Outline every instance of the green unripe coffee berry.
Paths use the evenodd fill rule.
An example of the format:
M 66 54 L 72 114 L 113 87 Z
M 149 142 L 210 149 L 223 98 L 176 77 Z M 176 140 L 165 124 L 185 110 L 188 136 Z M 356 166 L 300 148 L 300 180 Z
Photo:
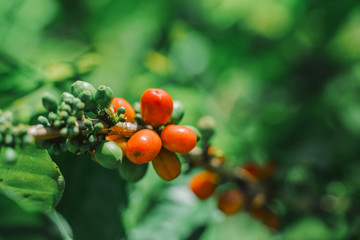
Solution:
M 42 98 L 42 103 L 46 110 L 55 112 L 57 109 L 58 103 L 56 99 L 52 94 L 48 93 L 46 93 Z
M 71 93 L 67 92 L 63 92 L 61 96 L 61 102 L 65 102 L 63 101 L 67 98 L 73 99 L 74 97 Z
M 82 92 L 78 96 L 81 101 L 84 102 L 85 106 L 84 110 L 87 111 L 91 111 L 95 109 L 96 108 L 96 104 L 93 96 L 90 91 L 86 90 Z
M 43 116 L 39 116 L 38 118 L 38 122 L 43 125 L 45 126 L 49 126 L 50 124 L 50 123 L 47 118 Z
M 65 127 L 60 130 L 60 134 L 62 137 L 66 137 L 69 133 L 68 129 L 66 128 L 68 127 Z
M 126 156 L 124 156 L 121 163 L 118 168 L 119 174 L 124 180 L 132 182 L 135 182 L 143 178 L 147 171 L 148 167 L 148 163 L 142 164 L 135 164 L 130 161 Z
M 173 109 L 170 121 L 170 124 L 175 124 L 179 123 L 182 119 L 184 115 L 184 107 L 182 103 L 180 101 L 174 100 L 173 103 Z
M 77 120 L 76 117 L 72 116 L 70 116 L 67 121 L 67 124 L 70 126 L 74 126 L 75 125 Z
M 140 113 L 140 107 L 141 109 L 140 104 L 140 102 L 135 102 L 133 105 L 133 107 L 136 113 Z
M 98 140 L 97 139 L 95 135 L 90 135 L 88 139 L 88 140 L 90 143 L 94 143 Z
M 118 108 L 117 113 L 118 115 L 123 114 L 126 112 L 126 108 L 122 106 Z
M 25 134 L 22 139 L 22 144 L 27 145 L 34 142 L 35 140 L 33 136 L 28 134 Z
M 4 163 L 8 164 L 12 164 L 16 163 L 17 159 L 16 157 L 16 153 L 14 149 L 10 147 L 6 147 L 1 150 L 1 158 Z
M 72 130 L 69 132 L 73 135 L 78 135 L 80 131 L 78 127 L 76 126 L 73 127 L 69 129 Z
M 214 134 L 215 130 L 215 121 L 212 117 L 208 116 L 206 116 L 199 119 L 198 124 L 199 129 L 204 139 L 208 139 Z
M 67 103 L 65 104 L 71 105 L 75 102 L 74 101 L 73 99 L 75 98 L 63 98 L 65 99 L 61 102 Z
M 86 119 L 82 122 L 84 122 L 84 124 L 86 127 L 91 129 L 93 124 L 91 120 L 90 119 Z
M 104 127 L 105 126 L 101 123 L 96 123 L 94 126 L 94 132 L 97 132 L 103 129 Z
M 112 141 L 104 141 L 98 145 L 95 151 L 95 157 L 98 163 L 102 166 L 110 169 L 117 168 L 120 163 L 121 163 L 123 154 L 122 151 L 118 145 Z
M 68 118 L 69 114 L 69 113 L 65 111 L 61 111 L 59 114 L 59 116 L 60 118 L 65 120 L 66 119 Z
M 81 93 L 86 90 L 90 92 L 94 99 L 96 92 L 96 88 L 95 90 L 94 86 L 87 82 L 81 81 L 77 81 L 71 85 L 71 92 L 75 97 L 79 97 L 80 93 Z
M 70 114 L 71 110 L 72 110 L 70 105 L 65 103 L 66 102 L 62 102 L 60 106 L 60 110 L 69 112 Z
M 95 96 L 95 100 L 97 104 L 100 108 L 106 108 L 110 106 L 111 100 L 113 96 L 112 97 L 112 92 L 111 88 L 103 85 L 99 86 L 97 91 L 96 92 Z
M 6 145 L 10 145 L 14 143 L 14 138 L 12 134 L 7 133 L 4 138 L 4 142 Z
M 78 110 L 83 110 L 85 107 L 85 103 L 81 101 L 79 102 L 75 105 Z

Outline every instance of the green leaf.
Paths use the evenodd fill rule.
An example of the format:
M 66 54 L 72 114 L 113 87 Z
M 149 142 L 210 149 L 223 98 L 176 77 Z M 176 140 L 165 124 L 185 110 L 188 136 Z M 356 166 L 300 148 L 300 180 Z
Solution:
M 22 150 L 17 149 L 17 163 L 13 164 L 7 164 L 0 161 L 0 192 L 15 200 L 23 209 L 30 211 L 49 211 L 57 205 L 61 198 L 64 190 L 65 184 L 64 179 L 56 164 L 51 159 L 46 150 L 39 150 L 32 146 Z
M 61 235 L 63 240 L 72 240 L 73 238 L 73 233 L 71 227 L 64 217 L 61 214 L 54 210 L 53 210 L 46 215 L 54 222 Z
M 74 239 L 120 239 L 125 236 L 124 228 L 119 213 L 126 205 L 127 197 L 125 189 L 126 183 L 121 178 L 116 169 L 108 169 L 104 168 L 90 158 L 90 155 L 86 155 L 76 156 L 73 154 L 67 152 L 57 155 L 53 158 L 59 165 L 65 177 L 72 184 L 68 184 L 60 204 L 57 207 L 57 211 L 63 215 L 72 227 L 74 236 Z
M 229 239 L 233 239 L 242 238 L 239 236 L 244 236 L 244 239 L 248 239 L 267 240 L 272 239 L 269 231 L 265 225 L 254 219 L 250 216 L 244 212 L 239 213 L 231 216 L 227 216 L 223 215 L 218 217 L 215 222 L 211 223 L 199 240 L 208 240 Z

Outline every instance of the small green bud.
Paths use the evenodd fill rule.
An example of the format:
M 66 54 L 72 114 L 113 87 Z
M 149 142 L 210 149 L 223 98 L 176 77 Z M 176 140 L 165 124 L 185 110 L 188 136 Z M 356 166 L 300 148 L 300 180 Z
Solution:
M 73 99 L 74 97 L 71 93 L 67 92 L 63 92 L 61 96 L 61 102 L 65 102 L 63 101 L 67 98 Z
M 64 102 L 62 102 L 60 106 L 60 110 L 69 112 L 70 113 L 72 109 L 70 108 L 72 107 Z
M 91 111 L 95 110 L 96 106 L 95 99 L 94 101 L 94 96 L 92 96 L 91 92 L 87 90 L 81 92 L 79 96 L 78 96 L 81 101 L 85 103 L 85 111 Z
M 65 127 L 60 130 L 60 134 L 62 137 L 66 137 L 68 134 L 68 129 Z
M 10 147 L 4 147 L 6 148 L 2 149 L 1 156 L 1 160 L 2 158 L 3 163 L 8 164 L 15 164 L 17 160 L 16 155 L 16 153 L 14 149 Z
M 10 145 L 14 143 L 14 139 L 12 134 L 7 133 L 4 138 L 4 142 L 6 145 Z
M 54 112 L 50 112 L 48 115 L 48 119 L 51 121 L 49 122 L 53 122 L 59 118 L 59 116 Z
M 88 139 L 88 140 L 90 143 L 94 143 L 98 140 L 97 139 L 95 135 L 90 135 Z
M 93 124 L 91 120 L 89 119 L 85 119 L 83 122 L 86 127 L 91 129 Z
M 67 121 L 67 124 L 70 126 L 74 126 L 76 124 L 77 118 L 73 116 L 70 116 Z
M 117 113 L 118 115 L 123 114 L 126 112 L 126 108 L 122 106 L 118 108 Z
M 96 93 L 96 88 L 95 90 L 94 86 L 87 82 L 81 81 L 75 81 L 71 86 L 71 92 L 75 97 L 79 97 L 80 93 L 81 93 L 86 90 L 90 92 L 93 98 L 94 98 Z
M 72 134 L 74 135 L 78 135 L 80 131 L 78 127 L 76 126 L 75 125 L 72 129 Z
M 124 156 L 120 165 L 119 166 L 118 170 L 119 174 L 124 180 L 132 182 L 135 182 L 139 180 L 144 177 L 147 171 L 148 167 L 148 163 L 142 164 L 135 164 L 130 161 L 126 156 Z
M 55 128 L 59 128 L 63 125 L 63 121 L 59 120 L 54 121 L 54 124 L 53 124 Z
M 73 98 L 64 98 L 62 102 L 63 102 L 69 105 L 72 105 L 74 101 Z
M 59 116 L 60 118 L 65 120 L 66 119 L 68 118 L 69 114 L 69 113 L 65 111 L 61 111 L 59 114 Z
M 102 166 L 110 169 L 117 168 L 118 166 L 121 162 L 123 154 L 122 151 L 118 145 L 112 141 L 106 141 L 101 143 L 97 146 L 97 147 L 95 151 L 95 157 L 98 163 Z
M 97 132 L 103 129 L 104 127 L 105 126 L 101 123 L 96 123 L 94 126 L 94 132 Z
M 184 115 L 184 107 L 182 103 L 180 101 L 174 100 L 173 103 L 173 109 L 170 121 L 170 124 L 176 124 L 180 122 Z
M 76 108 L 79 110 L 83 110 L 85 107 L 85 103 L 81 101 L 76 104 Z
M 38 118 L 38 122 L 43 125 L 45 126 L 49 126 L 50 124 L 50 123 L 47 118 L 43 116 L 39 116 Z
M 33 136 L 28 134 L 25 134 L 22 139 L 22 143 L 23 145 L 27 145 L 33 143 L 35 140 Z
M 112 89 L 109 87 L 102 85 L 100 86 L 99 86 L 97 91 L 96 92 L 95 96 L 95 100 L 97 104 L 100 108 L 106 108 L 110 106 L 111 100 L 113 96 L 112 95 Z
M 47 109 L 49 111 L 55 112 L 57 109 L 58 103 L 55 97 L 49 93 L 46 93 L 42 98 L 42 103 L 46 110 Z

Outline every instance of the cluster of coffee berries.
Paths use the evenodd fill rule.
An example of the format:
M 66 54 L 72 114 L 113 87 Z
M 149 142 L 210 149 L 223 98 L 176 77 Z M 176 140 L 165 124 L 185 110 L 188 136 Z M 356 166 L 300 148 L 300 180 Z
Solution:
M 54 153 L 58 153 L 62 151 L 69 151 L 75 154 L 81 154 L 89 152 L 95 149 L 95 147 L 105 140 L 105 134 L 98 134 L 104 127 L 104 123 L 110 126 L 123 119 L 123 117 L 115 113 L 109 108 L 112 98 L 112 91 L 109 87 L 102 85 L 96 89 L 89 83 L 81 81 L 77 81 L 71 85 L 71 93 L 65 91 L 61 96 L 59 103 L 56 98 L 50 94 L 46 94 L 42 99 L 43 106 L 49 111 L 47 116 L 39 116 L 38 120 L 43 126 L 58 130 L 59 136 L 51 139 L 42 141 L 37 143 L 39 147 L 46 148 L 52 147 Z
M 114 142 L 122 149 L 123 155 L 121 163 L 119 164 L 119 172 L 122 177 L 129 181 L 136 181 L 142 178 L 146 172 L 149 162 L 152 162 L 154 169 L 161 178 L 167 181 L 175 179 L 181 173 L 181 163 L 177 153 L 186 153 L 192 150 L 197 144 L 198 137 L 194 130 L 186 126 L 176 125 L 182 118 L 184 114 L 184 109 L 182 105 L 179 101 L 173 101 L 170 95 L 165 91 L 161 89 L 148 89 L 142 95 L 139 103 L 134 104 L 135 109 L 125 100 L 121 98 L 113 98 L 111 105 L 116 112 L 123 112 L 126 123 L 121 122 L 115 125 L 110 131 L 107 140 Z M 137 129 L 127 136 L 126 131 L 130 127 L 121 127 L 129 123 L 137 121 Z M 102 156 L 96 154 L 97 150 L 95 150 L 95 159 L 103 166 L 102 160 L 98 159 Z
M 221 176 L 215 171 L 206 170 L 198 173 L 194 175 L 191 179 L 189 183 L 190 188 L 193 192 L 199 199 L 204 200 L 209 198 L 214 195 L 215 191 L 219 188 L 220 183 L 226 183 L 226 181 L 222 181 Z M 222 211 L 225 215 L 231 215 L 236 213 L 240 211 L 245 205 L 245 195 L 241 189 L 235 184 L 228 184 L 223 189 L 218 191 L 217 197 L 218 209 Z M 207 149 L 207 153 L 206 155 L 209 160 L 209 164 L 215 168 L 222 168 L 225 162 L 225 158 L 220 148 L 218 148 L 211 146 Z
M 34 140 L 32 136 L 28 134 L 28 127 L 24 125 L 20 124 L 16 125 L 13 122 L 13 116 L 11 112 L 7 111 L 2 111 L 0 108 L 0 138 L 1 160 L 5 163 L 15 163 L 17 159 L 16 158 L 16 153 L 14 149 L 16 146 L 22 147 L 28 144 L 33 142 Z

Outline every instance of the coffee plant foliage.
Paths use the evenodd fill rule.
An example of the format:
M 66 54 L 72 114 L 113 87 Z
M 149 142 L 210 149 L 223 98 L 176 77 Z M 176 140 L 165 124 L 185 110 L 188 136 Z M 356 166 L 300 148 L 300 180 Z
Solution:
M 358 239 L 360 235 L 360 180 L 359 142 L 360 138 L 360 12 L 357 1 L 296 0 L 292 1 L 260 0 L 255 2 L 250 0 L 170 1 L 49 0 L 9 1 L 2 0 L 0 4 L 0 130 L 0 213 L 0 239 L 129 239 L 133 240 L 172 239 L 184 240 L 253 239 Z M 222 177 L 209 199 L 199 200 L 188 184 L 205 166 L 189 163 L 187 154 L 178 154 L 182 173 L 172 181 L 165 181 L 157 174 L 168 170 L 164 166 L 156 171 L 152 163 L 140 170 L 141 176 L 135 177 L 124 170 L 103 167 L 95 161 L 92 152 L 105 136 L 93 140 L 95 121 L 86 136 L 90 146 L 72 151 L 60 151 L 56 146 L 45 149 L 24 133 L 23 126 L 39 124 L 39 116 L 48 116 L 49 111 L 61 115 L 51 102 L 44 104 L 43 97 L 48 93 L 60 104 L 64 92 L 71 92 L 72 85 L 79 80 L 90 83 L 97 89 L 102 86 L 111 88 L 112 97 L 121 97 L 134 107 L 138 123 L 141 95 L 146 89 L 164 89 L 184 112 L 177 113 L 182 122 L 171 119 L 173 124 L 197 126 L 200 118 L 213 127 L 216 132 L 209 138 L 205 130 L 196 147 L 206 147 L 201 156 L 210 156 L 219 165 L 225 164 L 246 174 L 245 182 L 263 193 L 257 198 L 244 188 L 245 197 L 253 200 L 242 204 L 239 212 L 228 216 L 219 210 L 217 200 L 226 190 L 236 188 L 234 183 Z M 71 105 L 73 121 L 59 123 L 67 137 L 75 133 L 80 112 L 90 104 Z M 96 106 L 103 110 L 110 104 L 109 99 Z M 119 121 L 123 118 L 123 109 L 114 113 Z M 254 204 L 265 206 L 264 211 L 254 210 Z M 128 169 L 134 169 L 134 164 L 126 158 Z M 98 112 L 84 114 L 93 120 Z M 9 117 L 12 125 L 5 125 Z

